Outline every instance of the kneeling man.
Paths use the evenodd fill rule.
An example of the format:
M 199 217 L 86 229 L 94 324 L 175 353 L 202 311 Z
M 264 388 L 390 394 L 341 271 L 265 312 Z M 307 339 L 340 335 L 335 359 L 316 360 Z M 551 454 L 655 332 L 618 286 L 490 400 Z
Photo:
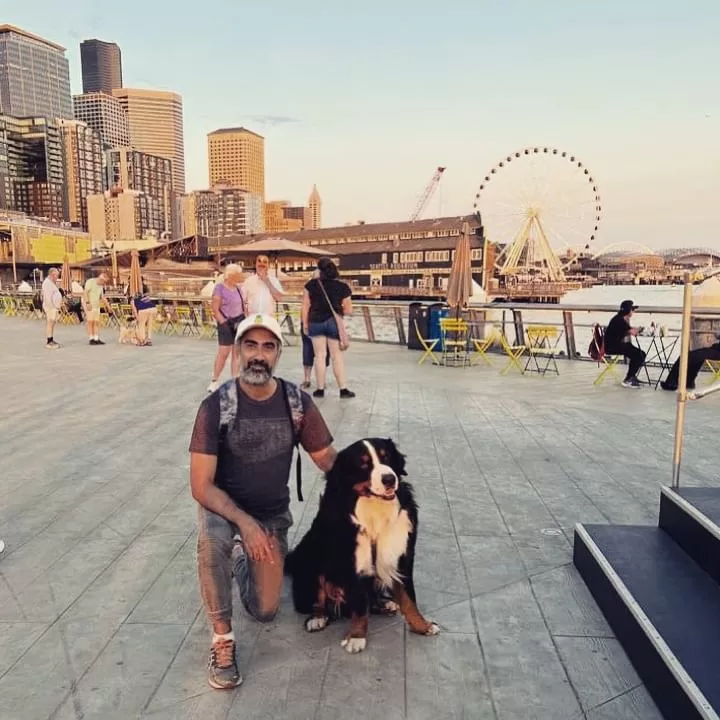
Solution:
M 193 497 L 198 503 L 198 573 L 202 600 L 213 632 L 208 669 L 208 681 L 213 688 L 224 689 L 235 687 L 242 682 L 237 666 L 235 638 L 232 628 L 232 576 L 234 572 L 244 609 L 259 622 L 270 622 L 276 614 L 283 585 L 283 566 L 287 548 L 288 530 L 292 523 L 288 482 L 296 438 L 323 473 L 332 468 L 336 455 L 331 435 L 319 411 L 309 396 L 293 385 L 273 376 L 282 351 L 282 336 L 279 324 L 270 315 L 258 314 L 246 318 L 237 328 L 236 339 L 240 368 L 239 377 L 229 380 L 203 401 L 197 414 L 190 444 L 190 478 Z

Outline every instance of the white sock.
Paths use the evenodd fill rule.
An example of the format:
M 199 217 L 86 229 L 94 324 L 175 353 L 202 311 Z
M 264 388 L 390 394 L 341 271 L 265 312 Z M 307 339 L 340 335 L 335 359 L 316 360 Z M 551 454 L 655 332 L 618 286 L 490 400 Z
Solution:
M 233 633 L 232 629 L 229 633 L 221 634 L 213 633 L 213 638 L 212 642 L 213 646 L 216 642 L 223 640 L 224 641 L 230 640 L 235 641 L 234 631 Z

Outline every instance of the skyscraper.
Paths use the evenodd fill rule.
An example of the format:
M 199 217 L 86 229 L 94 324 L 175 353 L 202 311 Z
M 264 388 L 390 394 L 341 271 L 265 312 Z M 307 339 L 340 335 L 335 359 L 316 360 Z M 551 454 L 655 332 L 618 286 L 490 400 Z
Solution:
M 308 229 L 317 229 L 321 228 L 322 216 L 322 201 L 316 185 L 314 185 L 308 201 L 308 208 L 310 212 L 310 224 Z
M 63 147 L 65 175 L 64 194 L 66 219 L 81 226 L 84 230 L 88 230 L 87 196 L 103 192 L 103 159 L 100 139 L 97 133 L 86 124 L 76 120 L 58 120 Z
M 132 147 L 146 153 L 170 159 L 172 163 L 173 183 L 173 190 L 182 195 L 185 191 L 185 171 L 182 97 L 178 94 L 165 91 L 123 88 L 112 90 L 113 94 L 119 101 L 128 116 L 130 135 L 130 143 Z
M 209 183 L 211 188 L 220 184 L 244 190 L 261 199 L 262 213 L 262 227 L 264 228 L 265 179 L 264 137 L 242 127 L 220 129 L 208 134 Z
M 169 159 L 152 155 L 128 147 L 111 149 L 106 154 L 107 187 L 112 191 L 122 190 L 140 192 L 152 202 L 147 206 L 151 213 L 144 220 L 144 230 L 155 230 L 159 233 L 173 231 L 176 197 L 172 189 L 172 163 Z
M 111 95 L 100 92 L 94 92 L 81 95 L 73 96 L 73 102 L 75 118 L 86 123 L 100 136 L 104 151 L 113 148 L 131 146 L 128 117 L 119 100 Z
M 113 89 L 122 88 L 122 67 L 121 52 L 118 44 L 95 39 L 82 41 L 80 46 L 83 89 L 83 93 L 100 92 L 111 93 Z
M 65 220 L 64 185 L 65 181 L 64 152 L 60 130 L 57 124 L 44 118 L 16 118 L 0 115 L 0 154 L 6 158 L 7 163 L 0 163 L 0 182 L 4 187 L 0 195 L 6 209 L 22 212 L 35 217 L 43 217 L 58 221 Z
M 11 25 L 0 24 L 0 115 L 18 117 L 73 118 L 68 61 L 63 47 Z
M 211 245 L 220 244 L 227 239 L 262 232 L 260 198 L 244 190 L 217 184 L 212 190 L 195 191 L 184 196 L 181 201 L 182 211 L 182 236 L 199 235 L 208 238 Z

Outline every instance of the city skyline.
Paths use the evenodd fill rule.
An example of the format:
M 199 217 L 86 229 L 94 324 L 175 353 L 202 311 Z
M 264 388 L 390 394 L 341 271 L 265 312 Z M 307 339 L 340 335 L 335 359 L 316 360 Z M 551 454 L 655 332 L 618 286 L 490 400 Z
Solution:
M 207 134 L 220 127 L 242 125 L 266 137 L 266 197 L 303 200 L 314 182 L 323 189 L 324 225 L 408 219 L 436 165 L 448 166 L 441 185 L 423 216 L 467 214 L 484 175 L 504 156 L 528 145 L 552 145 L 578 154 L 596 178 L 604 208 L 597 245 L 634 240 L 654 248 L 682 245 L 720 246 L 714 235 L 714 200 L 720 192 L 720 100 L 715 89 L 714 68 L 719 66 L 720 7 L 708 1 L 695 0 L 681 7 L 667 2 L 636 2 L 630 8 L 617 0 L 585 8 L 549 1 L 539 13 L 535 3 L 514 1 L 499 8 L 485 1 L 469 7 L 454 0 L 429 13 L 399 0 L 390 6 L 371 0 L 360 8 L 342 10 L 324 0 L 301 12 L 289 2 L 245 8 L 214 0 L 204 7 L 226 19 L 210 38 L 199 37 L 192 19 L 174 16 L 162 38 L 152 38 L 153 22 L 136 23 L 137 12 L 149 20 L 161 11 L 130 0 L 122 15 L 99 15 L 84 0 L 68 9 L 42 0 L 30 7 L 14 6 L 7 21 L 68 48 L 73 94 L 81 91 L 79 45 L 85 39 L 99 37 L 122 47 L 125 86 L 169 90 L 184 97 L 187 191 L 207 187 Z M 272 34 L 247 37 L 239 47 L 236 36 L 238 25 L 274 28 Z M 253 74 L 238 71 L 257 57 L 263 60 Z

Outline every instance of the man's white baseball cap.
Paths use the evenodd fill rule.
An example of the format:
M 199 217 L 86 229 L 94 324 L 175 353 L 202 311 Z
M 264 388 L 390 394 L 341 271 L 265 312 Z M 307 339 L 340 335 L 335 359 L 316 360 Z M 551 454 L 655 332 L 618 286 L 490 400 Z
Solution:
M 283 339 L 281 328 L 276 319 L 270 315 L 266 314 L 254 314 L 246 318 L 238 325 L 235 338 L 235 343 L 239 342 L 243 335 L 250 330 L 260 328 L 265 329 L 275 336 L 282 345 Z

